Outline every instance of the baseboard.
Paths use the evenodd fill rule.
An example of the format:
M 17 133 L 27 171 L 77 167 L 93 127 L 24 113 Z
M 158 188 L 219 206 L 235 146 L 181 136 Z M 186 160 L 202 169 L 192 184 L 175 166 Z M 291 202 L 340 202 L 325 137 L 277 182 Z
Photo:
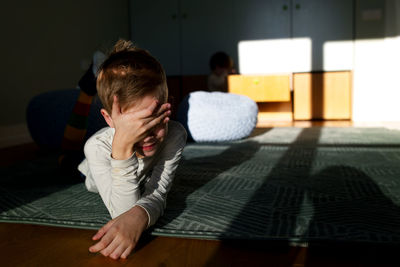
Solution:
M 14 146 L 28 143 L 32 143 L 33 141 L 31 137 L 27 126 L 24 122 L 20 124 L 11 125 L 5 126 L 0 126 L 0 148 L 2 148 Z

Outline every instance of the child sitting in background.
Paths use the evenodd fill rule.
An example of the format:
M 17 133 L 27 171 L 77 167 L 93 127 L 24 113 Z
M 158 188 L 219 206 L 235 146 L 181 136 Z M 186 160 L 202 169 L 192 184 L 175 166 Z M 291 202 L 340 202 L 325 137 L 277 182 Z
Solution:
M 146 51 L 133 46 L 131 42 L 120 40 L 115 46 L 113 51 L 100 67 L 97 79 L 97 91 L 104 108 L 100 111 L 109 126 L 102 129 L 89 138 L 84 147 L 85 158 L 78 168 L 85 176 L 85 185 L 89 191 L 99 193 L 110 214 L 113 219 L 100 229 L 92 240 L 101 240 L 88 249 L 92 252 L 99 252 L 114 259 L 126 258 L 134 248 L 144 230 L 155 223 L 165 210 L 167 194 L 171 186 L 186 140 L 186 132 L 180 124 L 169 120 L 171 104 L 167 103 L 168 92 L 165 73 L 160 63 Z
M 208 91 L 216 91 L 227 92 L 227 76 L 230 74 L 235 73 L 233 66 L 233 60 L 229 55 L 224 52 L 218 52 L 211 56 L 209 64 L 212 72 L 208 77 Z

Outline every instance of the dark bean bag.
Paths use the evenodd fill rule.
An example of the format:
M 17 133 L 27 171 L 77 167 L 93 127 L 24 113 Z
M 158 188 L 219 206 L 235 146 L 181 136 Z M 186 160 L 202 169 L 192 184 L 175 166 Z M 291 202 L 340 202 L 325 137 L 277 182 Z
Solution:
M 32 138 L 39 146 L 51 149 L 55 149 L 60 148 L 61 142 L 63 138 L 65 128 L 70 117 L 71 113 L 79 95 L 80 91 L 79 89 L 67 89 L 43 93 L 38 95 L 31 99 L 30 103 L 28 104 L 26 116 L 28 128 Z M 85 141 L 98 130 L 106 126 L 107 126 L 103 118 L 100 113 L 101 104 L 97 97 L 95 98 L 91 106 L 88 118 L 88 123 L 87 132 L 85 137 Z

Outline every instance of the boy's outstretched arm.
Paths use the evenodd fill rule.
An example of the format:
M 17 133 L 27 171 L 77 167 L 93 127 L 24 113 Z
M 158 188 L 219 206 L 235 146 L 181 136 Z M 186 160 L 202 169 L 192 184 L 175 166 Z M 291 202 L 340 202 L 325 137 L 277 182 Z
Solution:
M 98 187 L 99 192 L 102 197 L 104 202 L 112 215 L 124 209 L 127 211 L 110 221 L 98 231 L 92 240 L 101 240 L 88 249 L 92 252 L 99 252 L 106 256 L 116 259 L 120 257 L 126 258 L 134 248 L 142 233 L 147 227 L 149 223 L 149 215 L 142 207 L 136 206 L 128 210 L 124 207 L 130 204 L 131 208 L 136 201 L 132 202 L 135 198 L 130 195 L 126 197 L 125 191 L 111 185 L 112 188 L 105 186 Z M 114 136 L 114 141 L 112 145 L 112 157 L 118 158 L 113 160 L 123 160 L 126 154 L 132 154 L 131 151 L 118 150 L 120 144 L 124 147 L 132 148 L 135 141 L 145 135 L 147 131 L 153 125 L 167 122 L 168 118 L 170 105 L 168 103 L 161 106 L 157 114 L 153 114 L 154 110 L 157 105 L 155 100 L 149 108 L 134 113 L 121 113 L 117 98 L 114 98 L 113 111 L 113 123 L 116 130 L 115 136 L 119 133 L 118 137 Z M 91 172 L 96 175 L 98 181 L 104 176 L 108 177 L 110 173 L 107 166 L 105 172 L 103 164 L 104 160 L 98 162 L 87 155 L 89 163 L 93 161 Z M 95 153 L 97 156 L 102 155 L 106 158 L 108 157 L 102 149 L 99 153 Z M 137 123 L 138 120 L 145 120 L 145 123 Z M 121 188 L 128 187 L 129 183 Z M 102 165 L 101 169 L 96 165 Z M 118 192 L 122 194 L 117 196 Z M 117 205 L 123 203 L 124 205 Z M 128 178 L 134 178 L 134 176 Z
M 101 254 L 105 256 L 109 256 L 114 259 L 118 259 L 120 257 L 124 259 L 130 254 L 136 245 L 142 233 L 146 228 L 148 224 L 148 216 L 145 210 L 141 206 L 136 206 L 117 217 L 111 220 L 105 225 L 93 236 L 92 240 L 101 240 L 89 248 L 89 251 L 95 253 L 100 251 Z
M 155 223 L 158 218 L 163 212 L 167 195 L 169 190 L 185 144 L 186 144 L 186 133 L 184 129 L 181 125 L 175 125 L 175 131 L 169 131 L 172 137 L 165 146 L 158 162 L 153 169 L 152 175 L 149 182 L 146 185 L 146 189 L 144 194 L 134 207 L 109 222 L 99 230 L 93 238 L 93 240 L 101 240 L 93 246 L 88 249 L 92 252 L 99 252 L 114 259 L 125 258 L 129 255 L 136 245 L 143 231 L 147 228 Z

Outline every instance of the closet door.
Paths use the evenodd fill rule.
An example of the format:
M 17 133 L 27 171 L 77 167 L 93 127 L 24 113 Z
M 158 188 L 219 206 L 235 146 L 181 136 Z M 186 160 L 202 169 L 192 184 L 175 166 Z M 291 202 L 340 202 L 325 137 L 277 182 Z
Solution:
M 234 14 L 233 18 L 235 27 L 235 41 L 238 48 L 238 64 L 240 73 L 245 74 L 263 74 L 286 73 L 291 72 L 291 41 L 290 24 L 291 4 L 291 0 L 273 0 L 269 1 L 261 0 L 250 0 L 246 1 L 234 0 Z
M 132 41 L 140 47 L 147 50 L 155 57 L 159 60 L 165 69 L 167 75 L 172 76 L 181 74 L 180 57 L 180 36 L 179 29 L 180 17 L 179 13 L 178 0 L 149 0 L 145 1 L 135 0 L 130 0 L 131 36 Z
M 239 0 L 233 0 L 234 7 L 235 33 L 239 41 L 245 41 L 264 40 L 275 39 L 290 38 L 290 0 L 274 0 L 270 1 L 260 0 L 249 0 L 245 1 Z
M 296 67 L 293 72 L 326 71 L 353 70 L 353 11 L 354 1 L 350 0 L 293 0 L 292 12 L 293 16 L 292 26 L 294 39 L 301 38 L 309 38 L 311 47 L 304 47 L 303 51 L 294 56 L 294 64 Z M 308 60 L 304 60 L 304 55 L 307 55 Z
M 200 1 L 196 0 L 180 0 L 182 17 L 181 30 L 182 35 L 181 37 L 182 45 L 181 49 L 182 55 L 182 75 L 205 75 L 209 74 L 209 59 L 216 51 L 224 51 L 233 57 L 236 53 L 236 45 L 233 36 L 235 29 L 233 23 L 233 11 L 232 0 L 204 0 Z

